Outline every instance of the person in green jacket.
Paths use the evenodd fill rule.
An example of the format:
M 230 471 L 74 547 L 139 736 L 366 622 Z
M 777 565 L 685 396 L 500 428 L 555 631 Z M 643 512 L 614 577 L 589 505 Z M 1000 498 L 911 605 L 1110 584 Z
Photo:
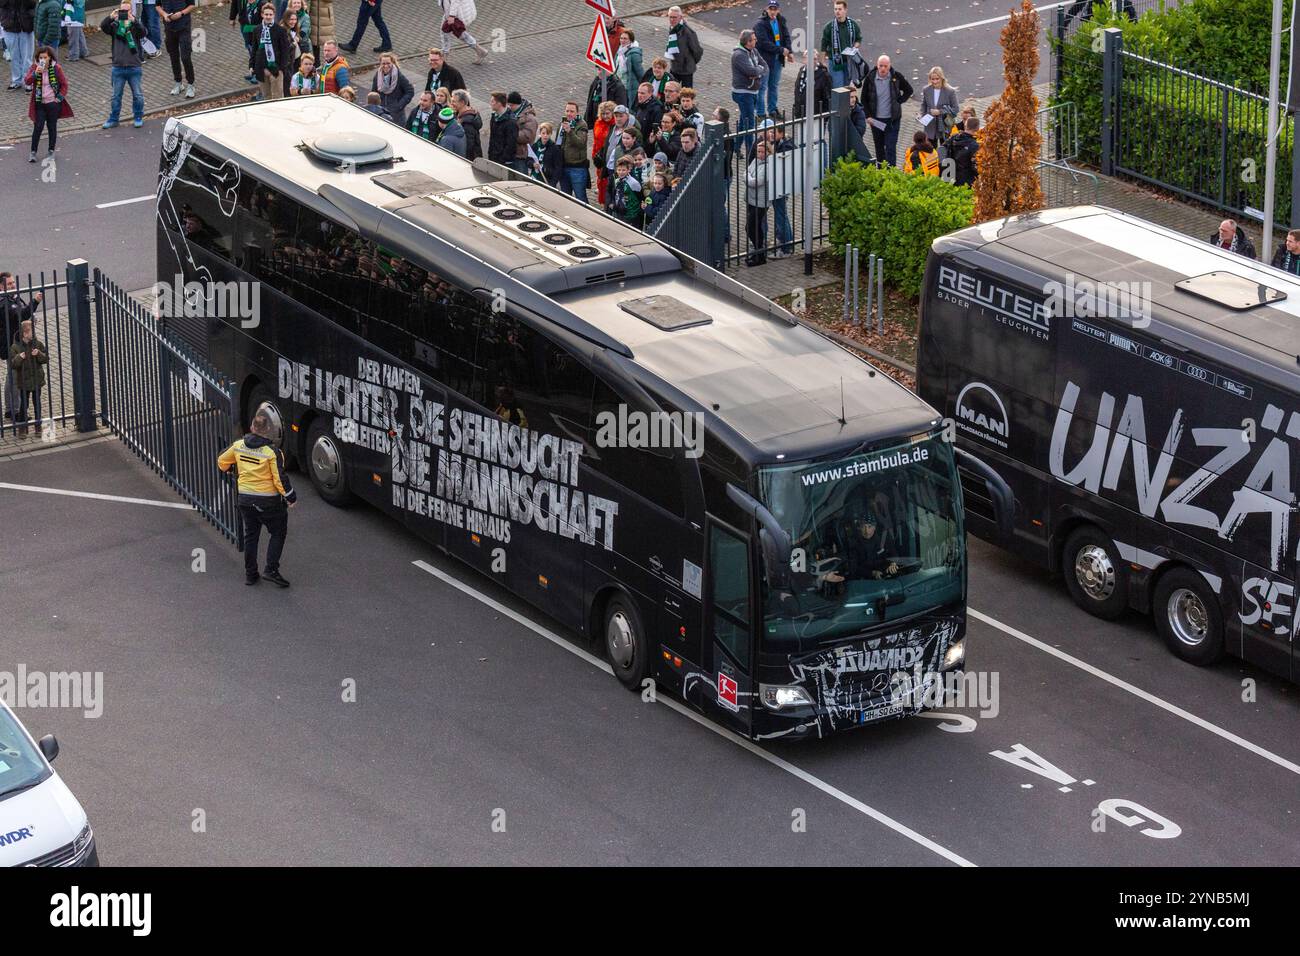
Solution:
M 46 381 L 44 366 L 49 362 L 45 344 L 34 336 L 33 325 L 29 319 L 21 323 L 19 336 L 10 346 L 9 363 L 14 372 L 15 389 L 19 397 L 18 413 L 14 419 L 18 435 L 26 435 L 28 431 L 28 415 L 29 401 L 34 409 L 35 426 L 39 433 L 41 422 L 40 392 Z
M 67 25 L 68 45 L 68 53 L 63 61 L 70 62 L 89 56 L 89 50 L 84 31 L 85 21 L 85 0 L 64 0 L 63 9 L 70 21 Z
M 57 53 L 61 37 L 61 24 L 63 17 L 63 0 L 38 0 L 34 15 L 34 26 L 35 48 L 46 46 Z

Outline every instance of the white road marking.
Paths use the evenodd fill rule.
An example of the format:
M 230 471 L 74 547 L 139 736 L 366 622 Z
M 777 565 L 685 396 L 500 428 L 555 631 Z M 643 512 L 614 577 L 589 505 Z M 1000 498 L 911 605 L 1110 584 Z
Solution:
M 716 724 L 679 702 L 661 695 L 656 697 L 657 701 L 756 756 L 953 863 L 963 867 L 975 867 L 974 863 L 844 792 L 785 760 L 765 751 L 750 741 Z M 613 674 L 609 664 L 456 578 L 421 560 L 415 560 L 415 566 L 534 632 L 608 674 Z
M 968 608 L 969 615 L 1008 635 L 1045 652 L 1172 714 L 1220 737 L 1295 774 L 1300 775 L 1300 765 L 1278 755 L 1109 673 L 972 608 Z
M 991 24 L 1008 20 L 1009 14 L 997 17 L 947 28 L 936 30 L 934 35 L 939 35 L 954 32 L 965 29 Z M 1064 0 L 1058 2 L 1037 6 L 1036 10 L 1041 13 L 1045 11 L 1068 5 L 1074 0 Z
M 106 203 L 96 204 L 95 209 L 104 209 L 147 201 L 156 198 L 156 194 L 150 194 Z
M 177 509 L 192 510 L 192 506 L 188 503 L 156 500 L 53 488 L 0 482 L 0 489 L 5 489 L 83 498 Z

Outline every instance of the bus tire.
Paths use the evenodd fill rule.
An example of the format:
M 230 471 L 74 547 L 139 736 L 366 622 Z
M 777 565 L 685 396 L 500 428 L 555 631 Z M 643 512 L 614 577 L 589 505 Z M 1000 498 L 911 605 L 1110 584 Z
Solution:
M 618 680 L 630 690 L 637 691 L 642 690 L 642 681 L 651 676 L 651 657 L 646 635 L 632 601 L 623 594 L 615 594 L 607 602 L 604 612 L 603 642 L 605 654 Z
M 1088 525 L 1077 529 L 1068 537 L 1063 553 L 1062 565 L 1068 590 L 1075 603 L 1088 613 L 1105 620 L 1114 620 L 1123 615 L 1128 606 L 1128 578 L 1115 545 L 1108 536 L 1095 526 Z
M 265 386 L 258 384 L 253 389 L 249 397 L 247 418 L 250 432 L 254 416 L 260 411 L 265 411 L 272 422 L 274 446 L 285 454 L 286 468 L 293 468 L 293 457 L 291 453 L 288 432 L 289 424 L 281 402 L 273 396 Z
M 1169 571 L 1160 578 L 1154 593 L 1153 610 L 1156 625 L 1169 648 L 1176 656 L 1199 667 L 1216 663 L 1224 654 L 1224 627 L 1218 600 L 1201 574 L 1188 568 L 1179 567 Z
M 348 486 L 346 466 L 341 445 L 329 427 L 330 418 L 322 416 L 314 419 L 309 427 L 304 464 L 313 486 L 322 499 L 335 506 L 344 507 L 352 501 L 353 496 Z

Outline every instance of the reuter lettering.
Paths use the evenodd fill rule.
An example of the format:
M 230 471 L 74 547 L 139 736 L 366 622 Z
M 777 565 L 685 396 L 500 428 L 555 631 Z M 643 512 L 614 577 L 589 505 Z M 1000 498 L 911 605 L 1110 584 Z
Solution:
M 997 285 L 986 279 L 971 275 L 948 266 L 940 266 L 937 297 L 964 307 L 975 307 L 990 314 L 994 321 L 1014 327 L 1042 339 L 1047 339 L 1050 331 L 1050 311 L 1046 304 Z
M 151 893 L 89 893 L 82 895 L 75 884 L 68 893 L 56 893 L 51 898 L 50 924 L 54 927 L 130 927 L 136 937 L 148 936 L 151 931 Z

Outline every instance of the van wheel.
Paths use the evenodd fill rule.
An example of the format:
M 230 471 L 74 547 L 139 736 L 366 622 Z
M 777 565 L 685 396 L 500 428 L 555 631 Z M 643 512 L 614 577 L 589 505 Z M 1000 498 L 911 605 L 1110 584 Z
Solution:
M 633 604 L 623 594 L 611 597 L 605 609 L 603 630 L 605 652 L 615 675 L 624 686 L 633 691 L 640 691 L 643 680 L 650 676 L 650 654 L 646 637 Z
M 1067 587 L 1075 603 L 1085 611 L 1101 619 L 1114 620 L 1120 617 L 1128 607 L 1128 578 L 1117 551 L 1109 537 L 1093 526 L 1085 526 L 1074 531 L 1067 540 L 1063 555 L 1063 564 Z
M 1185 661 L 1200 666 L 1213 664 L 1224 655 L 1224 634 L 1222 617 L 1217 597 L 1199 573 L 1187 568 L 1176 568 L 1162 576 L 1155 590 L 1153 611 L 1157 627 L 1171 651 Z
M 306 450 L 306 466 L 312 484 L 321 498 L 334 506 L 344 506 L 351 502 L 353 495 L 348 487 L 346 468 L 341 445 L 328 426 L 329 418 L 316 417 L 309 428 Z

